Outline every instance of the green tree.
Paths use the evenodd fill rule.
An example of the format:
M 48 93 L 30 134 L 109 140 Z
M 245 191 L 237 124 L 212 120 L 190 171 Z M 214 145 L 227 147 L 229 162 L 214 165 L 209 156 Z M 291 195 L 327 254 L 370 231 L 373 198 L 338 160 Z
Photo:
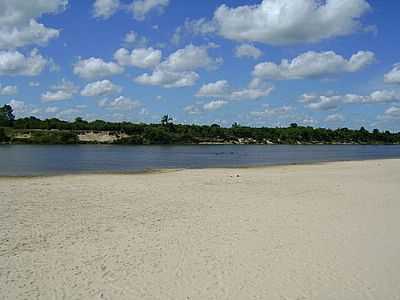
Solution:
M 164 115 L 161 119 L 161 125 L 166 126 L 170 124 L 170 122 L 174 121 L 173 120 L 173 118 L 168 115 Z
M 4 106 L 0 108 L 0 126 L 8 126 L 6 127 L 12 126 L 15 120 L 15 116 L 14 116 L 12 107 L 9 105 L 4 105 Z
M 0 143 L 4 142 L 8 142 L 9 140 L 8 136 L 6 135 L 5 130 L 4 128 L 0 128 Z

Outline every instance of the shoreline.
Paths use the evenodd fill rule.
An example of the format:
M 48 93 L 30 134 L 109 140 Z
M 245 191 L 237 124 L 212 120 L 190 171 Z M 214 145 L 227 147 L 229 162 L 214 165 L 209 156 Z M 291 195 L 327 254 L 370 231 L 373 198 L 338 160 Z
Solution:
M 107 175 L 115 176 L 119 175 L 123 176 L 146 175 L 170 173 L 174 173 L 189 170 L 197 171 L 206 170 L 235 170 L 267 169 L 279 167 L 302 166 L 327 165 L 340 163 L 384 161 L 391 160 L 400 160 L 400 157 L 389 157 L 387 158 L 356 159 L 346 160 L 330 160 L 314 162 L 294 163 L 271 164 L 265 165 L 262 164 L 252 165 L 234 166 L 230 167 L 226 166 L 218 167 L 192 168 L 173 168 L 151 169 L 132 171 L 108 171 L 86 172 L 79 172 L 63 173 L 63 172 L 51 174 L 25 175 L 0 175 L 0 180 L 5 179 L 24 179 L 47 178 L 57 177 L 80 176 L 109 176 Z

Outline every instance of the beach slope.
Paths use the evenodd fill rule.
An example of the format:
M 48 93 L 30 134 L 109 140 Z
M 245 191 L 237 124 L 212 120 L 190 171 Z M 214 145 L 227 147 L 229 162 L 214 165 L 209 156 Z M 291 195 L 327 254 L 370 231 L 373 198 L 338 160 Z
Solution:
M 377 299 L 400 299 L 400 160 L 367 161 L 241 169 L 220 169 L 188 170 L 129 175 L 76 175 L 29 178 L 0 178 L 0 299 L 263 299 L 276 300 L 289 299 L 354 300 Z

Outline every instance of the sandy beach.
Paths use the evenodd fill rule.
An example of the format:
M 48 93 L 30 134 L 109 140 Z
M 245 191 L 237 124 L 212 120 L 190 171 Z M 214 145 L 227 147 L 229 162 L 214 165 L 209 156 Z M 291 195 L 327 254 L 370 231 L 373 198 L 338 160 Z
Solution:
M 0 299 L 236 299 L 303 300 L 307 299 L 338 300 L 400 299 L 400 160 L 367 161 L 241 169 L 220 169 L 186 170 L 130 175 L 76 175 L 29 178 L 0 178 Z

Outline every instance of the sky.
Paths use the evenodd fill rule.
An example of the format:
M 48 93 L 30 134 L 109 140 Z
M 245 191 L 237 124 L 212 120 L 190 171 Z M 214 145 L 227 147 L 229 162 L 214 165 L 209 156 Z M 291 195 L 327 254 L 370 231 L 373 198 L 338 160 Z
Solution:
M 43 119 L 56 117 L 67 121 L 80 117 L 89 120 L 125 121 L 156 123 L 167 113 L 178 123 L 219 124 L 227 127 L 236 122 L 242 125 L 257 126 L 286 126 L 292 123 L 308 126 L 333 128 L 346 127 L 400 131 L 400 37 L 398 33 L 400 2 L 396 0 L 206 0 L 199 1 L 175 0 L 0 0 L 0 104 L 10 104 L 18 117 L 35 116 Z

